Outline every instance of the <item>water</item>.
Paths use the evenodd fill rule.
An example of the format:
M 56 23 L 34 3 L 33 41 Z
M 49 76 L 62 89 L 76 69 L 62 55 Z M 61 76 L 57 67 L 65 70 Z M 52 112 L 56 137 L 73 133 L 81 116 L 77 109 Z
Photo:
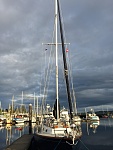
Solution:
M 80 150 L 113 150 L 113 119 L 109 119 L 110 118 L 106 119 L 102 119 L 101 118 L 100 123 L 94 131 L 94 129 L 90 127 L 91 126 L 85 123 L 82 124 L 82 129 L 83 135 L 81 139 L 81 146 Z
M 24 134 L 28 134 L 29 129 L 28 124 L 21 124 L 13 126 L 9 126 L 11 125 L 9 124 L 5 126 L 1 126 L 0 124 L 0 150 L 4 150 L 4 148 L 8 145 L 9 145 Z
M 99 123 L 97 122 L 93 122 L 93 124 L 91 124 L 84 122 L 82 124 L 82 132 L 83 134 L 80 140 L 81 146 L 79 150 L 113 150 L 113 119 L 111 118 L 107 118 L 109 119 L 101 119 Z M 3 150 L 6 146 L 10 144 L 18 138 L 22 136 L 24 134 L 28 134 L 29 128 L 27 124 L 24 126 L 25 125 L 11 126 L 0 126 L 0 150 Z M 35 123 L 33 126 L 33 132 L 35 132 Z

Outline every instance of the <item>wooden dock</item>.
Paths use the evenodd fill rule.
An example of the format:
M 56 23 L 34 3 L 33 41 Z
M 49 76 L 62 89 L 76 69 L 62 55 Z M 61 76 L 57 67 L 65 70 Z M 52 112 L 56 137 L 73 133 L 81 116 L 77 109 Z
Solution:
M 7 146 L 8 147 L 4 150 L 29 150 L 33 137 L 33 134 L 26 134 L 22 136 L 12 143 L 11 145 Z

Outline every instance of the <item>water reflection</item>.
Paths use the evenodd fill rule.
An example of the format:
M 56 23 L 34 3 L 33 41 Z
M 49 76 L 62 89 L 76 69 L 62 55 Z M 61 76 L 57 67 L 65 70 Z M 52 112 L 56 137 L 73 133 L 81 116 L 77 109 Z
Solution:
M 12 128 L 11 124 L 7 124 L 6 127 L 6 145 L 10 145 L 11 144 L 12 132 Z
M 113 150 L 113 131 L 112 133 L 113 129 L 113 119 L 111 118 L 100 118 L 100 122 L 89 122 L 85 123 L 85 121 L 82 125 L 83 136 L 81 140 L 82 142 L 81 141 L 81 146 L 80 150 L 87 150 L 85 149 L 94 150 Z M 87 130 L 86 128 L 87 126 Z
M 86 123 L 87 125 L 87 133 L 89 136 L 90 130 L 91 129 L 93 133 L 96 133 L 97 129 L 97 128 L 100 124 L 100 121 L 91 121 Z
M 4 132 L 3 131 L 5 127 L 1 125 L 0 126 L 0 132 Z
M 21 124 L 16 124 L 15 127 L 15 134 L 17 132 L 20 138 L 22 136 L 22 132 L 24 135 L 24 125 L 25 127 L 24 123 L 19 123 Z
M 90 123 L 90 128 L 92 128 L 94 134 L 95 132 L 96 134 L 96 130 L 99 125 L 100 125 L 100 121 L 95 121 Z
M 101 121 L 100 125 L 101 123 L 101 125 L 107 127 L 105 126 L 109 126 L 112 127 L 113 125 L 113 118 L 102 118 Z
M 4 150 L 2 149 L 9 145 L 14 141 L 20 137 L 24 134 L 28 134 L 29 128 L 28 124 L 24 123 L 18 123 L 20 124 L 10 125 L 12 124 L 0 125 L 0 149 Z
M 113 150 L 113 140 L 112 142 L 113 136 L 113 119 L 105 118 L 103 118 L 99 121 L 87 122 L 83 122 L 82 125 L 82 138 L 80 139 L 81 141 L 81 149 L 79 150 L 86 150 L 86 147 L 91 150 Z M 29 134 L 29 128 L 28 124 L 24 124 L 26 123 L 22 124 L 18 124 L 14 125 L 7 124 L 6 126 L 0 125 L 0 149 L 2 150 L 7 146 L 13 142 L 17 139 L 24 134 Z M 34 122 L 32 125 L 32 133 L 35 133 L 37 126 Z M 86 128 L 87 126 L 87 130 Z M 77 123 L 78 125 L 78 122 Z

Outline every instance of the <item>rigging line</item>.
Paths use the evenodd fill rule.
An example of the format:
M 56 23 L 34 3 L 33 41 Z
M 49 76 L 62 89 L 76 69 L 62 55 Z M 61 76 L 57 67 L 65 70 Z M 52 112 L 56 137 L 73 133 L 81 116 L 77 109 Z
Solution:
M 65 43 L 67 43 L 66 40 L 65 32 L 64 23 L 62 10 L 61 3 L 59 0 L 60 12 L 60 14 L 62 22 L 62 26 L 64 39 Z
M 63 139 L 65 137 L 61 138 L 61 139 L 58 143 L 54 149 L 55 150 L 56 150 L 59 145 Z
M 44 106 L 46 104 L 46 100 L 47 88 L 48 81 L 49 75 L 50 62 L 51 58 L 51 51 L 50 49 L 50 53 L 49 60 L 47 70 L 45 76 L 44 90 L 43 104 Z
M 42 70 L 42 63 L 41 63 L 41 72 L 40 71 L 41 75 L 40 75 L 41 76 L 41 80 L 40 80 L 41 82 L 40 82 L 40 94 L 42 93 L 42 72 L 44 71 Z M 43 51 L 43 46 L 42 46 L 42 51 Z M 40 97 L 40 100 L 41 100 L 41 97 Z M 42 62 L 42 61 L 41 62 Z
M 63 26 L 62 30 L 63 29 L 63 33 L 64 33 L 64 40 L 66 41 L 66 36 L 65 35 L 64 21 L 63 21 L 63 17 L 62 17 L 63 15 L 62 15 L 62 8 L 60 7 L 60 12 L 61 12 L 62 27 Z M 59 1 L 59 4 L 60 4 L 60 1 Z M 67 48 L 67 45 L 66 45 L 66 48 Z M 71 81 L 73 81 L 72 79 Z M 71 84 L 73 83 L 71 82 Z M 68 54 L 68 51 L 67 54 Z M 61 5 L 60 6 L 61 6 Z M 67 42 L 66 43 L 67 43 Z M 62 65 L 63 66 L 63 65 Z
M 79 137 L 79 139 L 80 141 L 86 149 L 89 150 L 89 149 L 84 143 L 82 140 L 81 141 Z
M 44 79 L 45 81 L 44 81 L 43 97 L 39 99 L 42 99 L 42 103 L 44 103 L 45 100 L 45 97 L 44 94 L 46 93 L 46 79 L 47 79 L 47 76 L 45 76 L 45 79 Z M 44 38 L 46 34 L 45 33 L 48 33 L 44 31 Z M 42 92 L 41 88 L 40 88 L 40 93 Z M 53 33 L 54 33 L 54 31 L 55 29 L 53 29 Z M 41 83 L 42 83 L 42 80 L 41 80 Z M 42 69 L 42 66 L 41 66 Z M 54 21 L 55 22 L 55 21 Z M 55 26 L 55 25 L 54 26 Z M 55 28 L 55 27 L 54 27 Z M 53 34 L 54 35 L 54 34 Z M 52 38 L 53 39 L 53 38 Z M 44 40 L 43 40 L 44 41 Z M 50 60 L 50 59 L 49 59 Z M 49 66 L 49 65 L 48 65 Z M 41 84 L 42 85 L 42 84 Z
M 68 71 L 66 59 L 65 52 L 64 39 L 63 35 L 62 24 L 61 20 L 60 11 L 59 0 L 57 0 L 58 4 L 58 9 L 59 21 L 60 31 L 62 46 L 62 51 L 64 64 L 65 78 L 67 91 L 68 99 L 69 108 L 70 112 L 71 120 L 73 118 L 73 114 L 72 105 L 70 93 L 69 81 L 68 76 Z
M 41 80 L 40 85 L 40 96 L 41 94 L 43 90 L 42 91 L 43 87 L 43 77 L 42 79 L 43 75 L 42 77 L 43 73 L 42 67 L 43 69 L 42 65 L 43 67 L 42 62 L 44 61 L 41 61 L 41 70 L 40 74 L 41 72 L 40 77 L 41 75 L 40 79 L 41 77 L 40 82 Z M 42 105 L 43 97 L 40 97 L 40 107 Z M 43 49 L 43 45 L 42 47 L 42 53 L 43 51 L 42 56 L 44 55 Z M 41 108 L 41 113 L 42 111 L 42 106 Z
M 73 109 L 75 114 L 77 115 L 77 107 L 76 104 L 77 106 L 76 101 L 76 97 L 74 87 L 73 81 L 72 70 L 72 64 L 70 60 L 72 59 L 69 59 L 69 56 L 67 51 L 68 66 L 68 67 L 70 71 L 69 70 L 69 75 L 71 83 L 72 89 L 73 103 Z M 70 53 L 69 52 L 69 54 L 70 54 Z
M 62 27 L 64 35 L 64 39 L 65 43 L 67 43 L 66 40 L 65 32 L 64 23 L 63 17 L 62 13 L 63 15 L 62 11 L 61 2 L 59 1 L 60 8 L 60 12 L 62 23 Z M 63 82 L 65 83 L 65 87 L 66 87 L 66 83 L 64 81 L 65 81 L 65 75 L 63 78 L 62 84 Z M 63 63 L 61 63 L 62 67 L 62 71 L 64 75 L 63 64 Z M 59 92 L 61 88 L 61 87 L 60 85 Z M 70 45 L 70 44 L 69 43 L 69 45 Z M 67 48 L 67 45 L 66 46 Z M 60 60 L 61 60 L 61 59 L 60 58 Z M 66 90 L 66 92 L 67 92 L 67 91 Z
M 52 62 L 51 64 L 50 62 L 52 54 L 52 46 L 51 46 L 49 59 L 48 64 L 47 70 L 45 78 L 44 88 L 44 92 L 43 96 L 44 94 L 43 101 L 43 105 L 47 103 L 46 102 L 45 96 L 47 93 L 47 88 L 49 84 L 49 79 L 51 78 L 48 78 L 49 74 L 49 69 L 51 73 L 51 70 L 53 70 L 49 68 L 52 68 Z M 54 23 L 54 28 L 53 32 L 52 41 L 53 42 L 55 30 L 55 20 Z M 46 96 L 46 98 L 47 98 L 47 97 Z
M 70 59 L 69 59 L 69 69 L 70 71 L 69 72 L 70 72 L 70 79 L 71 79 L 72 90 L 74 90 L 74 87 L 73 87 L 73 78 L 72 78 L 72 71 L 71 71 L 71 67 L 70 67 L 71 65 L 70 65 Z M 60 7 L 60 12 L 61 12 L 62 27 L 63 26 L 64 38 L 66 42 L 65 29 L 64 29 L 64 21 L 63 21 L 63 17 L 62 17 L 62 10 L 61 7 Z M 76 97 L 74 98 L 76 102 Z M 74 91 L 74 95 L 75 95 L 75 91 Z M 67 52 L 67 55 L 68 55 L 68 52 Z M 60 2 L 59 2 L 60 5 Z M 60 6 L 61 6 L 61 5 Z
M 42 71 L 41 71 L 41 85 L 40 85 L 40 95 L 41 93 L 46 93 L 44 92 L 44 87 L 41 86 L 43 85 L 43 79 L 42 79 L 43 70 L 42 70 L 42 63 L 41 63 L 41 69 Z M 43 33 L 45 34 L 43 35 L 43 40 L 42 41 L 46 41 L 44 40 L 47 34 L 47 28 L 46 28 L 46 30 L 45 29 Z M 43 100 L 45 99 L 44 96 L 43 97 L 40 97 L 40 102 L 41 102 L 41 105 Z M 42 57 L 44 55 L 43 48 L 42 51 L 43 53 L 42 53 Z M 45 86 L 45 83 L 44 83 Z M 47 27 L 47 26 L 46 26 Z M 53 29 L 54 30 L 54 29 Z M 43 62 L 43 61 L 42 61 Z M 45 77 L 46 78 L 46 77 Z M 43 89 L 43 90 L 42 89 Z M 42 91 L 43 91 L 43 92 Z
M 51 63 L 50 61 L 49 64 L 49 66 L 47 72 L 48 76 L 47 79 L 49 80 L 46 80 L 46 91 L 45 90 L 46 94 L 44 95 L 48 95 L 48 90 L 47 89 L 48 89 L 51 76 L 50 77 L 52 70 L 52 63 L 53 65 L 52 61 L 53 63 L 53 58 Z M 51 50 L 52 52 L 52 47 Z M 52 55 L 50 56 L 52 57 Z M 46 96 L 46 98 L 47 98 L 47 97 Z
M 59 0 L 59 5 L 60 5 L 60 15 L 61 15 L 62 25 L 63 26 L 62 30 L 63 29 L 63 33 L 64 33 L 64 41 L 65 41 L 65 43 L 68 43 L 66 42 L 65 29 L 64 29 L 64 20 L 63 20 L 63 15 L 62 14 L 64 14 L 62 12 L 61 4 Z M 65 87 L 66 87 L 66 83 L 65 83 L 65 76 L 63 78 L 62 84 L 63 82 L 65 83 Z M 62 71 L 64 75 L 64 70 L 63 70 L 63 63 L 60 64 L 62 65 Z M 59 87 L 59 92 L 62 87 L 61 86 Z M 67 48 L 67 45 L 66 45 Z M 70 45 L 70 43 L 69 44 Z M 60 59 L 60 60 L 62 60 Z M 61 58 L 61 57 L 60 57 Z M 67 91 L 66 92 L 67 92 Z
M 56 52 L 52 51 L 53 50 L 52 47 L 53 49 L 53 45 L 51 45 L 51 57 L 52 57 L 53 59 L 55 53 Z M 55 29 L 55 18 L 54 20 L 54 28 L 53 33 L 52 42 L 53 44 L 54 39 Z M 52 64 L 51 62 L 50 69 L 50 75 L 52 71 L 52 65 L 53 63 Z M 50 79 L 50 78 L 49 78 L 47 86 L 47 90 L 49 85 Z M 53 60 L 52 58 L 52 63 L 53 61 Z M 53 52 L 53 53 L 52 54 L 52 52 Z M 49 71 L 49 68 L 48 69 Z
M 61 64 L 61 68 L 63 76 L 63 78 L 61 84 L 62 85 L 63 82 L 65 86 L 66 87 L 65 77 L 64 74 L 63 63 L 60 63 Z M 59 88 L 59 90 L 60 92 L 62 87 L 61 85 Z M 60 56 L 60 61 L 62 62 L 62 58 Z M 65 87 L 65 89 L 66 93 L 67 91 Z M 68 96 L 67 97 L 68 99 Z

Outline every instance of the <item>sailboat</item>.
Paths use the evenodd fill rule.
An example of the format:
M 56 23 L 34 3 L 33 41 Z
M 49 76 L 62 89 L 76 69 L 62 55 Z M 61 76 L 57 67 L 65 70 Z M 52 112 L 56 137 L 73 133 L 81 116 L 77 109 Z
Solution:
M 86 113 L 86 117 L 87 121 L 99 121 L 100 120 L 99 116 L 97 116 L 93 109 L 91 109 L 91 113 Z
M 85 123 L 87 124 L 87 133 L 89 136 L 89 127 L 92 129 L 93 133 L 96 133 L 96 131 L 99 125 L 100 125 L 100 121 L 93 121 Z
M 44 117 L 44 113 L 43 116 L 43 120 L 42 125 L 40 131 L 38 129 L 34 136 L 34 140 L 35 140 L 39 149 L 42 150 L 48 149 L 51 150 L 63 150 L 61 149 L 68 150 L 75 150 L 79 148 L 80 144 L 80 140 L 79 140 L 82 135 L 81 125 L 77 125 L 74 120 L 73 114 L 73 110 L 71 97 L 70 90 L 68 75 L 68 71 L 65 53 L 65 46 L 64 42 L 62 24 L 61 20 L 60 9 L 59 0 L 55 0 L 55 26 L 56 30 L 55 41 L 56 59 L 56 67 L 55 65 L 56 71 L 56 98 L 54 106 L 53 116 Z M 59 98 L 58 73 L 58 59 L 57 52 L 58 48 L 57 35 L 57 21 L 59 17 L 59 23 L 61 39 L 62 50 L 64 66 L 64 74 L 65 78 L 67 95 L 68 99 L 69 109 L 69 114 L 67 110 L 62 111 L 62 113 L 61 115 L 60 109 Z

